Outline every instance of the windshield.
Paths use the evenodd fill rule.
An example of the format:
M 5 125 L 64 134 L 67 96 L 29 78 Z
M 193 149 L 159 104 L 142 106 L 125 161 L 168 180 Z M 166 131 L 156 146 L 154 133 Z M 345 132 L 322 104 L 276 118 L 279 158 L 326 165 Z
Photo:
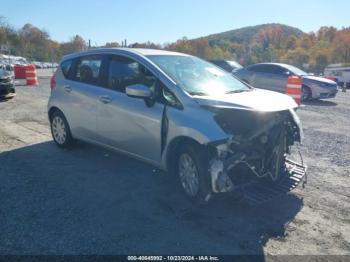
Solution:
M 294 74 L 297 75 L 301 76 L 306 75 L 307 75 L 309 74 L 304 71 L 294 66 L 290 65 L 285 65 L 285 69 L 286 68 Z
M 170 55 L 152 55 L 147 57 L 157 65 L 181 87 L 191 95 L 216 95 L 246 91 L 250 90 L 249 88 L 231 75 L 232 74 L 227 73 L 214 65 L 198 58 L 190 56 Z

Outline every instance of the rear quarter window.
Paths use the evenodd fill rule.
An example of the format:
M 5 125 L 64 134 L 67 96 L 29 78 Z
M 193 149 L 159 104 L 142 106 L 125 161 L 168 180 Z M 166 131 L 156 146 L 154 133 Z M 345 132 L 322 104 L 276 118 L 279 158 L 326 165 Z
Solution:
M 63 73 L 64 77 L 69 79 L 71 69 L 72 65 L 72 61 L 74 60 L 67 60 L 61 63 L 61 69 Z

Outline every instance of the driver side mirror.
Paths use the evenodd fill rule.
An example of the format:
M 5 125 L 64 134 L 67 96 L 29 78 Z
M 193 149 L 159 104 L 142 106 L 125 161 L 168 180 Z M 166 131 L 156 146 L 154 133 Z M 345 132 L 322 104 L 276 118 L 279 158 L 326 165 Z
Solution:
M 126 95 L 131 96 L 129 97 L 142 98 L 144 99 L 149 98 L 152 96 L 152 92 L 151 92 L 150 88 L 143 84 L 135 84 L 126 87 Z

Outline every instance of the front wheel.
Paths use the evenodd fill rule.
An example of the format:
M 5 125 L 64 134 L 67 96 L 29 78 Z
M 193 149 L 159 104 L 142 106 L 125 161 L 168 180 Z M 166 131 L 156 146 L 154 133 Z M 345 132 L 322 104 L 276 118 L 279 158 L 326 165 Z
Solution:
M 185 145 L 180 148 L 178 153 L 177 162 L 177 173 L 180 185 L 183 191 L 187 198 L 191 201 L 196 204 L 203 204 L 208 201 L 211 197 L 211 189 L 210 176 L 208 170 L 208 162 L 207 157 L 205 151 L 196 145 Z
M 302 86 L 302 90 L 301 99 L 303 101 L 307 101 L 311 99 L 312 97 L 312 93 L 310 88 L 306 86 Z
M 56 144 L 60 147 L 65 148 L 70 147 L 73 143 L 73 139 L 70 130 L 70 128 L 66 119 L 63 114 L 59 111 L 55 111 L 52 116 L 50 120 L 50 123 L 52 136 Z

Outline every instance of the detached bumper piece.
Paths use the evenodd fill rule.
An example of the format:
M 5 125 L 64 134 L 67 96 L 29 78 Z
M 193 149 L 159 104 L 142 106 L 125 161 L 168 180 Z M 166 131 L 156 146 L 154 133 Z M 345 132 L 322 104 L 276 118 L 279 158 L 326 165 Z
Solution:
M 307 167 L 306 165 L 302 165 L 298 163 L 288 159 L 286 161 L 287 172 L 286 170 L 286 176 L 282 180 L 275 184 L 269 183 L 263 180 L 256 180 L 242 186 L 241 191 L 244 200 L 245 200 L 250 204 L 255 205 L 264 203 L 287 193 L 291 191 L 297 187 L 302 182 L 303 188 L 307 181 L 306 173 Z

